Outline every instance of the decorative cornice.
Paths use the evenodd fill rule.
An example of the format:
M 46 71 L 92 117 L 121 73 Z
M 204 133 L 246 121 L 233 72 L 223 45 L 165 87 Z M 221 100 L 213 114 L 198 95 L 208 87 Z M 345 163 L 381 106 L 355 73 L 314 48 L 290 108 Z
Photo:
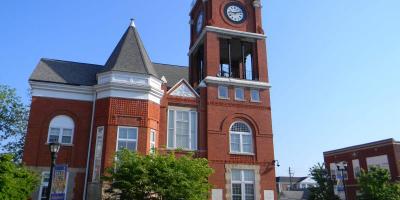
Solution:
M 255 88 L 264 89 L 268 89 L 272 86 L 267 82 L 256 81 L 240 79 L 232 78 L 221 77 L 207 76 L 203 81 L 207 84 L 212 83 L 210 84 L 215 84 L 230 85 L 244 87 Z
M 253 2 L 253 6 L 256 8 L 262 8 L 262 5 L 260 0 L 254 0 Z
M 32 92 L 32 96 L 41 97 L 46 97 L 62 99 L 76 100 L 85 101 L 93 101 L 93 93 L 94 91 L 92 86 L 80 86 L 61 84 L 57 83 L 53 83 L 34 81 L 29 81 L 29 83 L 31 87 Z

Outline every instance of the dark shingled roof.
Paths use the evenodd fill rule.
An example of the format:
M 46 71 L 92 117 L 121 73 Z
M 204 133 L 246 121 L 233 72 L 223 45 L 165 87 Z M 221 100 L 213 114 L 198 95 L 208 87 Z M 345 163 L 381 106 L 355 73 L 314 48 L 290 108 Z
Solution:
M 290 177 L 282 176 L 278 176 L 280 177 L 276 177 L 276 181 L 277 183 L 282 182 L 288 182 L 289 184 L 290 180 Z M 294 184 L 298 182 L 302 181 L 308 177 L 292 177 L 291 180 L 292 178 L 292 183 Z
M 96 74 L 105 67 L 100 65 L 81 63 L 75 62 L 65 61 L 42 58 L 28 80 L 58 83 L 73 85 L 78 85 L 91 86 L 97 84 L 96 78 Z
M 68 61 L 57 60 L 42 58 L 31 75 L 29 80 L 47 82 L 67 84 L 72 85 L 76 85 L 91 86 L 97 84 L 96 78 L 96 74 L 103 71 L 105 67 L 101 65 L 81 63 Z M 153 63 L 155 69 L 157 73 L 160 77 L 164 76 L 167 80 L 167 86 L 171 87 L 183 78 L 187 80 L 188 78 L 188 67 L 172 65 L 156 63 Z
M 117 45 L 109 58 L 106 62 L 104 71 L 117 71 L 137 73 L 153 75 L 153 76 L 158 77 L 156 70 L 155 70 L 149 57 L 140 38 L 139 34 L 133 24 L 128 28 Z

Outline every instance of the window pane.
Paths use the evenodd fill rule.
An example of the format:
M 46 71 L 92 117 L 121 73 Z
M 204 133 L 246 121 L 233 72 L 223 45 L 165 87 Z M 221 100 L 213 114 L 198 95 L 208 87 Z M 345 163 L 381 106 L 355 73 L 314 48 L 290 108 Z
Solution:
M 72 140 L 71 136 L 62 136 L 62 140 L 61 143 L 69 144 L 72 143 L 71 138 Z
M 241 178 L 241 170 L 238 170 L 234 169 L 231 171 L 232 177 L 232 181 L 239 181 L 243 180 Z
M 240 100 L 244 100 L 244 89 L 242 88 L 235 88 L 235 99 Z
M 250 170 L 243 170 L 244 172 L 244 180 L 247 181 L 254 181 L 254 171 Z
M 259 91 L 257 90 L 251 90 L 251 100 L 254 101 L 260 101 Z
M 59 135 L 51 135 L 49 136 L 49 140 L 50 144 L 52 142 L 58 142 L 59 137 L 57 136 Z
M 168 116 L 169 114 L 168 121 L 168 147 L 173 148 L 174 146 L 174 131 L 175 127 L 174 126 L 175 121 L 174 112 L 173 110 L 169 110 Z
M 122 139 L 127 139 L 127 129 L 125 128 L 119 128 L 119 138 Z
M 240 122 L 236 122 L 236 123 L 232 125 L 231 130 L 232 131 L 237 132 L 250 133 L 250 130 L 248 126 L 244 123 Z
M 135 128 L 130 128 L 128 129 L 127 130 L 127 138 L 130 139 L 137 139 L 137 129 Z
M 72 129 L 63 129 L 63 136 L 72 136 Z
M 182 148 L 189 149 L 189 136 L 187 135 L 178 135 L 177 133 L 176 138 L 176 147 L 178 148 Z
M 50 128 L 50 134 L 53 135 L 59 135 L 60 133 L 60 128 Z
M 232 184 L 232 199 L 237 200 L 235 199 L 240 200 L 241 200 L 241 195 L 242 193 L 241 188 L 241 184 Z
M 125 141 L 118 141 L 118 150 L 121 150 L 127 147 L 127 142 Z
M 132 151 L 135 151 L 136 149 L 136 142 L 132 141 L 128 141 L 127 143 L 126 141 L 127 149 L 128 149 Z
M 191 132 L 191 149 L 197 149 L 197 112 L 191 112 L 191 118 L 190 116 L 191 122 L 190 120 Z
M 254 200 L 254 185 L 252 184 L 245 184 L 245 196 L 246 198 L 244 199 L 249 200 Z
M 228 98 L 228 88 L 225 86 L 219 86 L 218 89 L 218 94 L 220 98 Z
M 244 144 L 242 148 L 243 148 L 243 153 L 253 153 L 253 150 L 251 145 Z
M 150 142 L 155 142 L 155 132 L 153 131 L 151 131 L 150 136 Z

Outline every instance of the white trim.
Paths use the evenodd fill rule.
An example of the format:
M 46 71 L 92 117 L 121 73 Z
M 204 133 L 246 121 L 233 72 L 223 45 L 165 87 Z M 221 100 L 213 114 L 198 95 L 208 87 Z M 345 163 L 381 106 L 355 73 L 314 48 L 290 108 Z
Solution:
M 93 101 L 93 87 L 91 86 L 75 86 L 63 84 L 55 83 L 49 83 L 33 81 L 29 81 L 29 83 L 31 87 L 32 96 L 37 97 L 45 97 L 63 99 L 75 100 L 86 101 Z
M 241 87 L 257 88 L 262 89 L 268 89 L 271 87 L 269 83 L 267 82 L 263 82 L 257 81 L 247 80 L 232 78 L 221 77 L 207 76 L 203 81 L 208 84 L 208 83 L 217 84 L 231 85 Z
M 178 88 L 180 88 L 178 87 L 182 84 L 185 84 L 192 92 L 196 97 L 200 97 L 199 95 L 191 86 L 185 79 L 182 79 L 177 83 L 169 90 L 168 90 L 167 94 L 170 94 Z
M 184 150 L 190 151 L 194 151 L 198 149 L 198 113 L 196 109 L 184 107 L 177 107 L 169 106 L 167 112 L 167 149 L 171 149 L 171 150 L 180 148 Z M 185 148 L 179 147 L 176 146 L 176 130 L 177 114 L 176 116 L 177 111 L 186 112 L 188 112 L 188 124 L 189 144 L 189 148 Z M 170 126 L 170 120 L 169 115 L 170 111 L 172 111 L 174 116 L 174 121 L 173 138 L 173 147 L 169 146 L 169 142 Z M 195 123 L 194 132 L 192 136 L 192 121 L 196 122 Z M 196 119 L 192 119 L 192 115 L 194 112 L 194 118 Z M 194 143 L 193 144 L 192 139 L 194 139 Z
M 230 125 L 229 132 L 229 140 L 230 154 L 247 155 L 254 155 L 254 139 L 251 127 L 245 122 L 243 121 L 235 121 Z M 243 135 L 250 136 L 251 138 L 251 152 L 244 152 L 243 149 Z M 250 132 L 241 132 L 231 131 L 232 126 L 237 123 L 242 123 L 246 125 Z M 238 136 L 240 137 L 239 144 L 239 151 L 233 151 L 232 148 L 231 142 L 232 134 L 240 135 Z
M 123 141 L 134 141 L 136 142 L 135 151 L 137 151 L 138 147 L 139 135 L 139 131 L 138 127 L 122 126 L 117 126 L 117 132 L 116 147 L 116 153 L 118 150 L 118 141 L 120 140 L 119 137 L 120 128 L 135 129 L 136 129 L 136 139 L 120 139 Z
M 224 35 L 239 37 L 249 39 L 263 40 L 267 38 L 265 34 L 263 34 L 248 32 L 235 30 L 223 28 L 212 26 L 205 26 L 197 39 L 194 44 L 190 49 L 188 53 L 188 55 L 192 54 L 197 48 L 204 38 L 206 32 L 211 32 L 218 33 Z
M 255 178 L 255 170 L 247 169 L 237 169 L 233 168 L 232 170 L 231 168 L 231 197 L 233 197 L 233 184 L 240 184 L 241 186 L 241 198 L 245 197 L 244 198 L 244 199 L 246 198 L 246 194 L 247 194 L 245 190 L 245 185 L 248 184 L 252 184 L 253 186 L 253 194 L 254 200 L 256 195 Z M 245 171 L 249 171 L 253 172 L 253 180 L 251 181 L 246 181 L 245 178 L 244 173 Z M 233 173 L 234 170 L 240 172 L 240 176 L 241 180 L 239 181 L 234 180 L 232 179 Z

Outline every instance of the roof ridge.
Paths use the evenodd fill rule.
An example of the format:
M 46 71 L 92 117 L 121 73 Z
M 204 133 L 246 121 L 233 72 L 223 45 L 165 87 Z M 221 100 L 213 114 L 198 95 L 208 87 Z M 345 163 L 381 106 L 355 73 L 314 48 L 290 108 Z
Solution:
M 66 60 L 53 59 L 49 58 L 40 58 L 41 61 L 50 61 L 63 62 L 74 63 L 79 64 L 90 65 L 94 65 L 104 67 L 104 65 L 99 64 L 87 63 L 74 61 Z

